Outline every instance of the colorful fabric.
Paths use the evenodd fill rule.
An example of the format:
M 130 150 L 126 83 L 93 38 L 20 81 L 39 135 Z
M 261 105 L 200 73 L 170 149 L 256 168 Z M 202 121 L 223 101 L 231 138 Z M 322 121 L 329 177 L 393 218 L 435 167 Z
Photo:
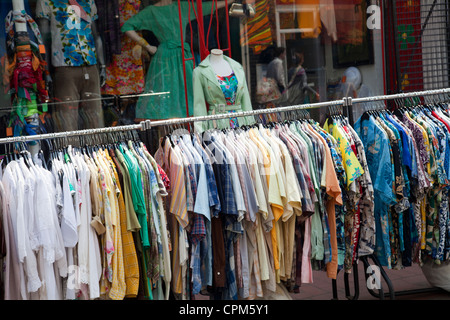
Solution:
M 337 145 L 341 152 L 343 158 L 343 162 L 344 168 L 346 172 L 347 182 L 347 188 L 358 178 L 365 172 L 358 160 L 350 144 L 344 134 L 338 127 L 331 124 L 326 123 L 325 130 L 331 133 L 334 138 L 336 139 Z
M 381 263 L 385 266 L 391 267 L 391 248 L 389 235 L 391 231 L 389 224 L 389 207 L 395 204 L 394 190 L 393 187 L 394 178 L 389 139 L 386 133 L 377 123 L 372 115 L 368 120 L 356 121 L 354 128 L 364 145 L 366 153 L 367 161 L 374 189 L 374 210 L 376 222 L 376 245 L 375 252 Z
M 255 16 L 247 20 L 247 22 L 244 28 L 241 28 L 240 39 L 240 46 L 248 46 L 254 49 L 254 54 L 258 54 L 269 46 L 273 44 L 273 38 L 269 16 L 270 4 L 268 0 L 259 0 L 255 2 Z
M 232 105 L 235 103 L 237 90 L 238 88 L 238 82 L 237 78 L 233 72 L 231 75 L 225 76 L 216 75 L 220 86 L 225 97 L 226 103 L 228 105 Z
M 39 0 L 36 5 L 36 17 L 48 19 L 50 21 L 52 40 L 52 48 L 51 59 L 54 67 L 75 66 L 93 65 L 97 64 L 97 60 L 95 42 L 92 31 L 92 22 L 98 18 L 97 13 L 97 9 L 94 0 L 85 0 L 79 2 L 79 6 L 75 4 L 71 4 L 63 0 Z M 83 11 L 87 15 L 80 15 Z
M 112 54 L 112 59 L 106 69 L 106 82 L 104 87 L 102 87 L 102 94 L 118 95 L 131 94 L 138 94 L 144 91 L 144 82 L 145 76 L 141 57 L 135 57 L 133 54 L 133 49 L 137 44 L 125 34 L 121 32 L 120 37 L 120 54 Z M 138 13 L 141 1 L 137 0 L 130 1 L 128 0 L 119 0 L 120 24 L 121 26 L 129 19 Z
M 227 105 L 235 105 L 236 96 L 238 88 L 238 81 L 236 76 L 233 72 L 231 75 L 225 76 L 216 75 L 220 86 L 224 95 L 225 99 Z M 239 127 L 239 123 L 237 118 L 230 118 L 230 128 L 235 128 Z M 233 113 L 237 111 L 234 110 L 230 110 L 229 113 Z

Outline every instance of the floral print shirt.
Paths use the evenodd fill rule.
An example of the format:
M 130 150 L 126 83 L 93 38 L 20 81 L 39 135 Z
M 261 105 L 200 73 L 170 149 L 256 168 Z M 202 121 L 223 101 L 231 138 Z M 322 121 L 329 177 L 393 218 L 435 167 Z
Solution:
M 234 72 L 227 76 L 223 76 L 217 75 L 218 82 L 221 88 L 225 98 L 225 100 L 228 106 L 233 105 L 235 104 L 237 89 L 238 91 L 238 81 L 236 76 Z M 239 124 L 237 118 L 230 118 L 230 126 L 231 128 L 235 128 L 239 126 Z M 236 112 L 231 110 L 230 110 L 229 112 Z
M 236 94 L 238 86 L 238 82 L 236 77 L 234 73 L 231 74 L 227 76 L 223 76 L 217 75 L 217 77 L 218 81 L 226 100 L 227 105 L 234 105 L 235 103 Z
M 343 163 L 346 174 L 347 181 L 346 182 L 346 187 L 349 188 L 352 183 L 363 174 L 364 174 L 364 170 L 358 160 L 354 151 L 345 134 L 341 131 L 339 126 L 334 125 L 327 122 L 325 128 L 335 139 L 337 143 L 337 146 L 341 152 L 343 159 Z
M 98 18 L 97 13 L 97 9 L 94 0 L 38 0 L 36 7 L 36 17 L 50 20 L 51 33 L 52 37 L 52 46 L 51 51 L 52 63 L 54 67 L 75 66 L 83 66 L 96 65 L 97 61 L 95 43 L 91 28 L 92 22 Z

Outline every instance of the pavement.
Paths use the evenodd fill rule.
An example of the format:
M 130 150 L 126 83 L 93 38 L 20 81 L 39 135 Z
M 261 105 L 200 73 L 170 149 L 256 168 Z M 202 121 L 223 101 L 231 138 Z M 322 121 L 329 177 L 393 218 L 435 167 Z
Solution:
M 381 283 L 381 287 L 384 293 L 384 300 L 450 300 L 450 293 L 441 289 L 437 288 L 431 286 L 425 277 L 419 265 L 413 264 L 412 266 L 399 270 L 392 270 L 384 269 L 391 282 L 393 296 L 389 295 L 388 284 L 383 280 Z M 367 281 L 364 272 L 364 266 L 361 261 L 358 265 L 358 276 L 356 281 L 353 273 L 348 275 L 349 298 L 346 297 L 345 282 L 345 277 L 343 272 L 338 273 L 336 284 L 337 300 L 381 300 L 383 296 L 380 297 L 379 290 L 368 290 Z M 303 284 L 299 289 L 299 293 L 289 293 L 290 299 L 295 300 L 334 300 L 333 291 L 332 280 L 327 277 L 325 272 L 319 271 L 313 271 L 313 283 L 309 284 Z M 355 287 L 355 283 L 359 284 L 358 288 Z M 375 297 L 370 293 L 375 293 Z
M 355 282 L 354 272 L 348 275 L 348 289 L 349 297 L 346 296 L 345 283 L 345 277 L 343 272 L 339 272 L 336 281 L 336 290 L 337 296 L 333 297 L 333 287 L 332 280 L 327 277 L 326 272 L 322 271 L 313 271 L 313 283 L 309 284 L 302 284 L 298 293 L 290 292 L 282 283 L 277 286 L 276 292 L 264 290 L 264 298 L 255 300 L 359 300 L 450 300 L 450 292 L 437 288 L 431 286 L 425 277 L 419 265 L 415 264 L 400 270 L 394 270 L 384 269 L 390 281 L 393 295 L 390 295 L 387 282 L 383 280 L 380 285 L 385 295 L 380 295 L 380 290 L 368 290 L 364 264 L 360 261 L 357 266 L 357 276 Z M 209 300 L 207 296 L 198 295 L 195 300 Z M 360 286 L 355 286 L 356 282 Z

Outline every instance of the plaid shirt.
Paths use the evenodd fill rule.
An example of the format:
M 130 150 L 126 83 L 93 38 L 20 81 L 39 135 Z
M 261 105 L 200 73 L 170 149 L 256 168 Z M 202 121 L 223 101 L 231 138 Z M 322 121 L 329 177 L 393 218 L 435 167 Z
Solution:
M 220 202 L 217 189 L 216 180 L 210 158 L 205 150 L 199 143 L 198 139 L 193 139 L 194 146 L 201 156 L 203 160 L 205 167 L 207 176 L 208 186 L 208 197 L 210 206 L 213 207 L 217 214 L 220 210 Z
M 215 176 L 219 179 L 217 184 L 221 208 L 221 212 L 225 214 L 233 214 L 237 216 L 238 213 L 236 204 L 232 185 L 230 167 L 226 160 L 226 154 L 222 153 L 220 149 L 213 143 L 214 139 L 212 136 L 211 141 L 204 141 L 205 146 L 212 152 L 216 154 L 220 152 L 220 156 L 224 161 L 221 163 L 215 162 L 214 164 L 216 167 L 218 175 Z
M 225 234 L 226 248 L 225 252 L 226 262 L 225 271 L 226 269 L 226 286 L 223 293 L 223 300 L 238 300 L 238 290 L 236 278 L 235 267 L 235 260 L 234 247 L 233 242 L 234 244 L 236 234 L 234 232 L 226 231 Z
M 191 279 L 192 285 L 192 294 L 195 295 L 199 293 L 201 289 L 202 285 L 201 261 L 201 255 L 200 257 L 201 247 L 199 242 L 195 242 L 192 246 L 191 253 L 191 262 L 190 266 L 192 271 L 192 275 Z

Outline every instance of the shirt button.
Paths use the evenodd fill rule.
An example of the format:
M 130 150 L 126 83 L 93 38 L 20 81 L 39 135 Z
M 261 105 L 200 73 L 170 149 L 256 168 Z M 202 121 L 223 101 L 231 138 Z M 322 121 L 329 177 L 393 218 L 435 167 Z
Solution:
M 220 276 L 222 274 L 219 272 L 217 272 L 217 275 Z

